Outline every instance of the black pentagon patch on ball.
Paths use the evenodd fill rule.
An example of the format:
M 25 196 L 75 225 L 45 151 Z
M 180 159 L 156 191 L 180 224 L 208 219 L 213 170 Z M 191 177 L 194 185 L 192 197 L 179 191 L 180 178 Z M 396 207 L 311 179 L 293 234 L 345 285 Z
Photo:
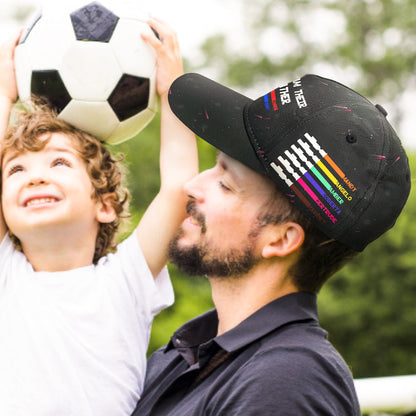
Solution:
M 32 72 L 31 83 L 31 90 L 32 94 L 40 98 L 53 108 L 56 112 L 60 113 L 71 100 L 71 98 L 57 70 L 35 70 Z
M 119 19 L 120 18 L 96 1 L 89 4 L 75 11 L 70 15 L 75 35 L 77 40 L 90 41 L 109 42 Z
M 148 106 L 150 82 L 148 78 L 144 78 L 125 74 L 124 73 L 120 80 L 110 96 L 108 101 L 120 121 L 123 121 L 135 115 L 146 108 Z

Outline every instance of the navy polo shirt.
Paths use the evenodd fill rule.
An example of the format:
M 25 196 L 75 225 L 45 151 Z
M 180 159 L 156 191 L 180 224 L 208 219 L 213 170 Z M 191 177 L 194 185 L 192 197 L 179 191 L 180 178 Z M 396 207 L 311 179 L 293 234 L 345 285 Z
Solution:
M 190 321 L 177 330 L 167 345 L 156 352 L 149 358 L 144 391 L 133 416 L 272 416 L 326 415 L 331 416 L 361 416 L 351 374 L 343 359 L 327 339 L 327 333 L 319 326 L 317 314 L 316 296 L 308 293 L 294 293 L 275 300 L 256 312 L 230 331 L 216 337 L 218 318 L 214 309 Z

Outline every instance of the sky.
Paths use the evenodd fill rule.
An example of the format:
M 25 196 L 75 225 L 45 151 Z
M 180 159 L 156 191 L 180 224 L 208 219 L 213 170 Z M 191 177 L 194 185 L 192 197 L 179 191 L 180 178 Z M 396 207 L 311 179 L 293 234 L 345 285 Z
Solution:
M 183 55 L 187 57 L 197 54 L 200 43 L 211 34 L 226 30 L 232 32 L 240 31 L 241 23 L 238 12 L 240 5 L 239 0 L 211 0 L 207 1 L 187 0 L 133 0 L 104 0 L 138 4 L 144 10 L 168 23 L 177 33 Z M 71 5 L 85 4 L 89 0 L 0 0 L 0 16 L 2 16 L 0 27 L 0 40 L 4 39 L 17 27 L 16 23 L 4 18 L 14 8 L 32 6 L 38 9 L 49 7 L 54 4 L 65 5 Z

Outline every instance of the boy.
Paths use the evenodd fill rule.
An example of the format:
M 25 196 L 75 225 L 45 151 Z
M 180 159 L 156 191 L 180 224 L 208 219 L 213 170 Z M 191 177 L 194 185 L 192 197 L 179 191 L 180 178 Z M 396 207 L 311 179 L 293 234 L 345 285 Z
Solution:
M 145 370 L 146 352 L 153 315 L 174 301 L 172 290 L 165 267 L 168 242 L 185 216 L 185 197 L 182 184 L 197 173 L 197 155 L 194 135 L 173 116 L 168 106 L 167 97 L 170 83 L 183 72 L 176 35 L 161 21 L 152 19 L 149 24 L 161 37 L 141 35 L 156 49 L 158 66 L 157 89 L 161 99 L 161 188 L 132 235 L 119 245 L 115 254 L 108 254 L 126 201 L 120 186 L 121 174 L 116 162 L 105 147 L 92 137 L 64 123 L 42 110 L 32 115 L 24 116 L 18 125 L 5 135 L 12 105 L 17 98 L 13 67 L 13 55 L 18 39 L 14 39 L 4 45 L 0 53 L 0 137 L 5 136 L 1 152 L 3 217 L 0 223 L 0 415 L 130 415 L 140 396 Z

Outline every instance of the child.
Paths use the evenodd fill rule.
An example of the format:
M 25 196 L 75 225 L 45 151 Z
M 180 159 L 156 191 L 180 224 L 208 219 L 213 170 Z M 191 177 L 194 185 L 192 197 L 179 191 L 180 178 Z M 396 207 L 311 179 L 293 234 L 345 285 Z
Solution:
M 126 202 L 120 184 L 121 174 L 117 162 L 98 140 L 70 126 L 43 110 L 22 117 L 17 126 L 6 133 L 11 108 L 17 96 L 13 67 L 13 56 L 18 37 L 6 43 L 0 50 L 0 137 L 4 137 L 1 152 L 2 187 L 1 192 L 3 216 L 0 220 L 0 345 L 0 415 L 31 415 L 118 416 L 131 414 L 140 396 L 145 372 L 146 354 L 151 324 L 154 314 L 173 302 L 173 294 L 165 266 L 167 246 L 185 216 L 185 196 L 181 185 L 197 173 L 197 153 L 194 135 L 177 120 L 170 111 L 167 99 L 170 84 L 183 70 L 176 35 L 161 21 L 153 19 L 148 23 L 160 36 L 162 40 L 153 35 L 141 35 L 156 50 L 158 64 L 157 89 L 161 99 L 161 146 L 160 155 L 161 187 L 133 234 L 118 246 L 116 253 L 109 253 Z

